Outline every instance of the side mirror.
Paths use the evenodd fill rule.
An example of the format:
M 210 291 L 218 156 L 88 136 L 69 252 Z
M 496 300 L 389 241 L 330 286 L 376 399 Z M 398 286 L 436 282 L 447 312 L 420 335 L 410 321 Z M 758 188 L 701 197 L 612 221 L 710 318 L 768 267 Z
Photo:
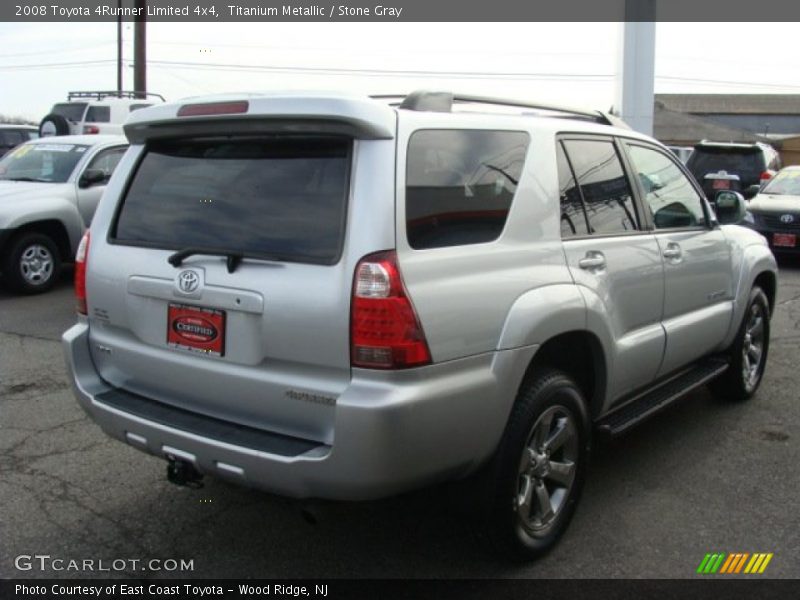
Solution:
M 79 177 L 78 186 L 81 188 L 87 188 L 100 183 L 105 183 L 110 177 L 101 169 L 88 169 Z
M 761 188 L 761 184 L 753 184 L 744 190 L 744 196 L 747 200 L 751 198 L 758 194 Z
M 680 228 L 691 227 L 697 224 L 694 217 L 685 205 L 679 202 L 674 202 L 661 208 L 653 214 L 654 223 L 658 229 L 669 228 Z
M 746 213 L 746 209 L 744 197 L 739 192 L 725 191 L 721 191 L 716 194 L 714 202 L 718 221 L 722 224 L 736 224 L 742 221 Z

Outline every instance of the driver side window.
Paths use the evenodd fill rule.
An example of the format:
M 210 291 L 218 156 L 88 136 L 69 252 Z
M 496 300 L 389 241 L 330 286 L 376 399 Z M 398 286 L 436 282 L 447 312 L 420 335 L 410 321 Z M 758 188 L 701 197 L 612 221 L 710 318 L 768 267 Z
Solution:
M 632 144 L 626 144 L 636 173 L 645 195 L 645 200 L 653 218 L 656 229 L 690 228 L 707 225 L 703 206 L 703 200 L 684 174 L 671 158 L 654 149 Z
M 91 169 L 103 171 L 106 177 L 110 177 L 126 150 L 126 148 L 113 148 L 99 152 L 93 159 L 92 159 L 87 167 L 87 170 Z

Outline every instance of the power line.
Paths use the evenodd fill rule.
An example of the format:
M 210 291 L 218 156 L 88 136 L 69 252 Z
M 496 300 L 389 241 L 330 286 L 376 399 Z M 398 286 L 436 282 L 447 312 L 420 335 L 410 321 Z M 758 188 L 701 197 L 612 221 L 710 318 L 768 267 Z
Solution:
M 754 87 L 787 88 L 800 89 L 800 85 L 748 82 L 725 80 L 720 80 L 697 78 L 684 77 L 666 76 L 656 76 L 656 80 L 662 80 L 683 82 L 692 83 L 700 83 L 741 86 Z
M 201 70 L 217 70 L 249 72 L 288 72 L 324 74 L 377 76 L 416 77 L 482 78 L 487 79 L 499 78 L 514 79 L 563 79 L 578 78 L 583 80 L 590 79 L 610 79 L 614 75 L 597 73 L 558 73 L 508 72 L 450 71 L 402 70 L 332 67 L 312 67 L 268 65 L 252 65 L 175 61 L 167 61 L 153 60 L 150 64 Z
M 583 81 L 603 81 L 612 79 L 615 75 L 602 73 L 493 72 L 489 71 L 434 71 L 403 69 L 384 69 L 282 65 L 255 65 L 185 61 L 174 61 L 152 60 L 148 63 L 158 67 L 206 71 L 251 72 L 299 74 L 377 76 L 436 78 L 442 77 L 468 79 L 501 79 L 522 80 L 531 79 L 561 81 L 576 79 Z M 800 85 L 736 81 L 662 75 L 654 78 L 662 82 L 697 83 L 709 85 L 775 89 L 800 89 Z M 14 70 L 68 68 L 84 68 L 109 64 L 117 61 L 111 59 L 101 60 L 22 64 L 0 65 L 0 70 Z
M 13 53 L 3 53 L 3 58 L 29 56 L 58 53 L 60 54 L 83 51 L 83 50 L 94 49 L 109 46 L 115 42 L 103 42 L 89 45 L 43 50 L 29 52 Z
M 116 63 L 116 59 L 106 59 L 102 60 L 80 61 L 53 63 L 25 64 L 5 65 L 0 65 L 0 70 L 15 70 L 36 69 L 61 68 L 95 66 L 101 64 Z

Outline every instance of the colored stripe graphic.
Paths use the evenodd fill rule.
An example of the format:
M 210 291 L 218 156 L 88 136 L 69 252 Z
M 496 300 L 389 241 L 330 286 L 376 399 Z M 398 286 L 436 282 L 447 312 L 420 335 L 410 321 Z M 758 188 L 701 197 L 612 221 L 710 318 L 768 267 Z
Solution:
M 772 553 L 768 553 L 765 558 L 758 572 L 759 574 L 764 572 L 767 566 L 771 560 L 774 554 Z
M 706 554 L 697 569 L 697 573 L 708 574 L 713 574 L 717 572 L 726 556 L 726 553 L 712 553 L 710 554 Z
M 773 553 L 732 553 L 728 554 L 724 553 L 706 553 L 696 571 L 699 574 L 738 574 L 743 572 L 745 574 L 763 574 L 774 555 Z
M 727 559 L 720 570 L 720 573 L 724 574 L 725 573 L 729 573 L 731 566 L 735 563 L 738 556 L 737 554 L 729 554 Z
M 699 573 L 703 573 L 705 572 L 705 568 L 708 563 L 709 562 L 712 555 L 707 553 L 703 559 L 698 567 L 696 572 Z
M 739 561 L 734 572 L 738 574 L 741 570 L 745 563 L 745 562 L 749 556 L 749 553 L 743 553 L 740 560 Z
M 726 554 L 724 553 L 720 553 L 717 559 L 710 570 L 711 575 L 712 574 L 717 573 L 718 570 L 722 564 L 723 561 L 726 556 Z

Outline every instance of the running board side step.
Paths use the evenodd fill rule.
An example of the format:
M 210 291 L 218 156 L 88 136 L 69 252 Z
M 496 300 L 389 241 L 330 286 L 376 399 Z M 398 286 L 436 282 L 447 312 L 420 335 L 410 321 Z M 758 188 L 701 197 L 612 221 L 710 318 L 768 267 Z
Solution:
M 692 391 L 710 381 L 725 371 L 729 366 L 729 362 L 725 358 L 714 357 L 706 359 L 666 380 L 655 387 L 641 393 L 622 406 L 603 417 L 596 424 L 598 431 L 611 437 L 619 435 L 633 427 Z

